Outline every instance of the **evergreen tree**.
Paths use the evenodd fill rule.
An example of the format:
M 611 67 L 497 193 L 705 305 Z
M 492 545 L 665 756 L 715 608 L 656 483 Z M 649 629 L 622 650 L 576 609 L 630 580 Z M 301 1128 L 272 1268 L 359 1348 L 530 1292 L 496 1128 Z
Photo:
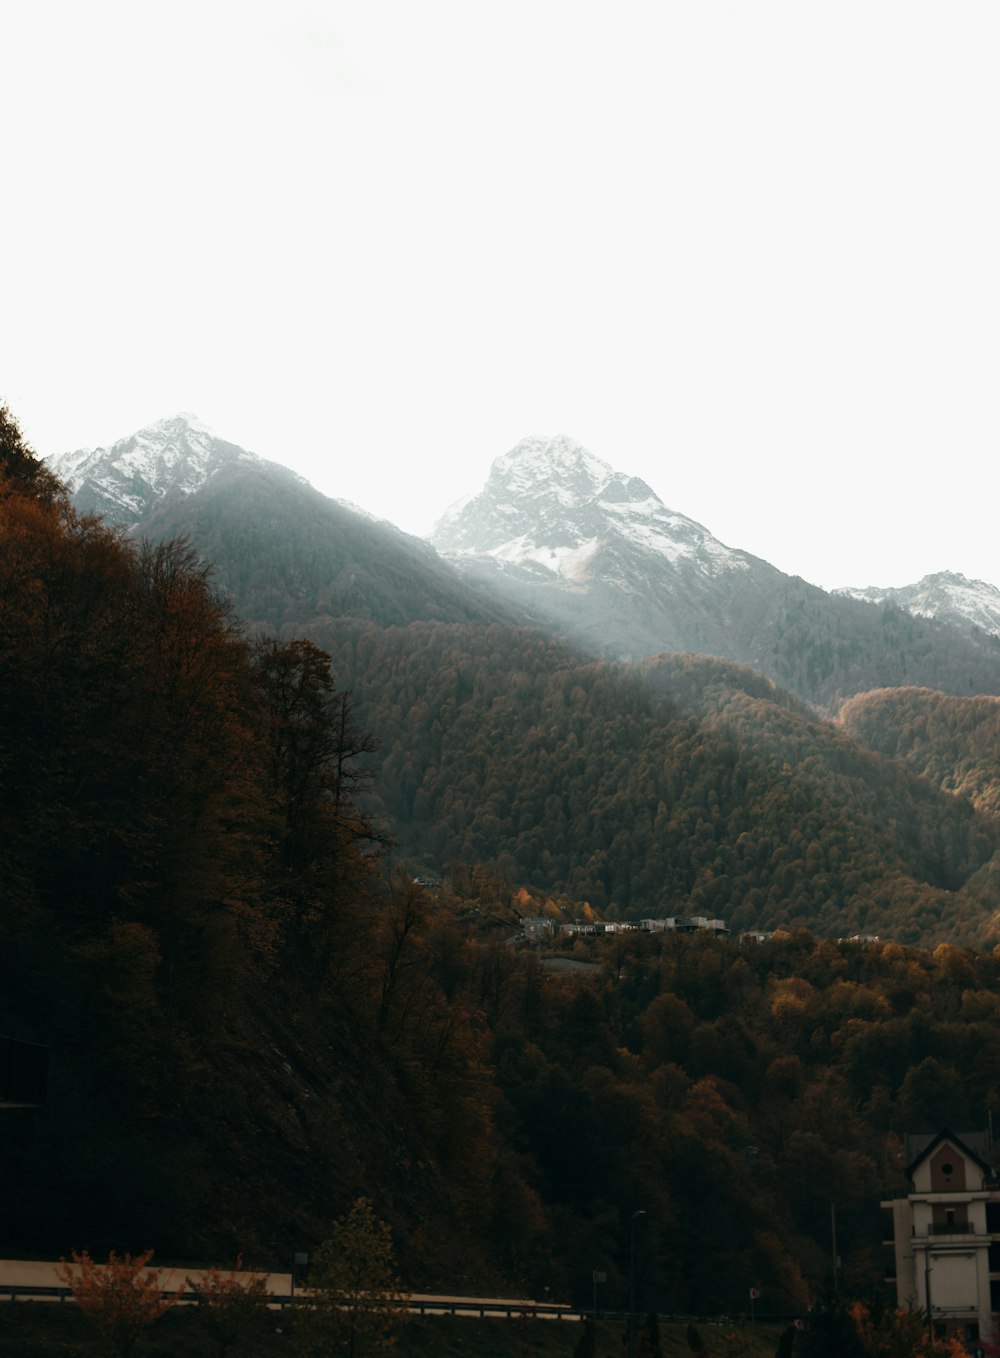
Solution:
M 385 1351 L 391 1344 L 394 1330 L 401 1318 L 400 1299 L 391 1235 L 388 1225 L 377 1217 L 369 1200 L 359 1197 L 349 1213 L 336 1222 L 330 1237 L 317 1250 L 308 1275 L 310 1302 L 297 1310 L 295 1329 L 299 1351 L 306 1355 L 340 1352 L 351 1358 L 362 1358 Z
M 6 405 L 0 405 L 0 495 L 5 493 L 3 485 L 5 479 L 9 486 L 40 501 L 50 502 L 67 494 L 62 484 L 38 458 L 24 440 L 18 423 Z
M 781 1334 L 775 1353 L 775 1358 L 792 1358 L 795 1342 L 797 1332 L 795 1326 L 789 1325 Z
M 587 1315 L 582 1321 L 582 1331 L 575 1347 L 573 1358 L 596 1358 L 596 1331 L 593 1319 Z
M 642 1358 L 661 1358 L 662 1354 L 658 1318 L 656 1311 L 651 1311 L 647 1316 L 640 1334 L 639 1352 Z
M 696 1326 L 692 1322 L 687 1326 L 686 1335 L 686 1340 L 688 1347 L 692 1354 L 697 1355 L 704 1355 L 705 1351 L 705 1347 L 704 1342 Z
M 796 1336 L 794 1348 L 795 1358 L 865 1358 L 865 1351 L 853 1317 L 846 1308 L 830 1295 L 826 1294 L 817 1301 L 808 1314 L 804 1330 Z

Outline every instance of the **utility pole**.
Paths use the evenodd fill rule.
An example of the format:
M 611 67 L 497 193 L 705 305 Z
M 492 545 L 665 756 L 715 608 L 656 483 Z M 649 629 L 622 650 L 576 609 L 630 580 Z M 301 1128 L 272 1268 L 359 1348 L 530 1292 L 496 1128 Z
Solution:
M 928 1339 L 933 1345 L 934 1337 L 930 1283 L 931 1268 L 930 1263 L 930 1245 L 929 1240 L 925 1247 L 925 1297 L 927 1312 Z
M 635 1284 L 634 1251 L 635 1222 L 638 1217 L 645 1216 L 646 1212 L 641 1209 L 633 1213 L 630 1220 L 630 1295 L 629 1318 L 629 1358 L 635 1358 Z
M 606 1271 L 592 1270 L 593 1297 L 593 1314 L 595 1322 L 598 1316 L 598 1298 L 597 1289 L 599 1283 L 604 1283 L 608 1280 Z
M 833 1287 L 834 1297 L 837 1298 L 839 1290 L 838 1285 L 838 1260 L 836 1230 L 836 1213 L 835 1204 L 831 1201 L 831 1228 L 832 1250 L 833 1280 Z

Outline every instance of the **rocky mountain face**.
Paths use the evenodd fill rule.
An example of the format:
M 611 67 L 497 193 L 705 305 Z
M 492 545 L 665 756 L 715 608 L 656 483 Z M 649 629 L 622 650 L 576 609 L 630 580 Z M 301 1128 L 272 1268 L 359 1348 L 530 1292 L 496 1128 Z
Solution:
M 768 563 L 722 544 L 698 523 L 666 507 L 646 482 L 618 471 L 569 438 L 527 438 L 495 462 L 483 491 L 451 507 L 432 532 L 431 542 L 468 577 L 489 584 L 511 600 L 560 625 L 591 648 L 630 658 L 666 650 L 694 650 L 745 659 L 755 621 L 768 595 L 784 577 Z M 742 621 L 734 620 L 726 603 L 735 595 L 744 601 Z M 732 634 L 745 634 L 746 646 Z
M 1000 589 L 988 582 L 968 579 L 959 573 L 945 571 L 927 575 L 916 583 L 897 588 L 872 587 L 838 589 L 836 594 L 881 605 L 892 604 L 916 616 L 938 618 L 952 623 L 964 629 L 974 628 L 995 636 L 1000 636 Z
M 464 500 L 445 512 L 431 538 L 438 549 L 453 555 L 486 556 L 503 563 L 522 566 L 561 579 L 569 586 L 610 570 L 615 555 L 627 570 L 631 553 L 647 552 L 676 564 L 693 563 L 704 574 L 749 569 L 755 558 L 724 546 L 696 522 L 667 509 L 644 481 L 618 472 L 565 435 L 552 438 L 528 438 L 494 462 L 487 485 L 477 496 Z
M 236 462 L 261 462 L 257 456 L 218 437 L 193 414 L 182 413 L 150 425 L 108 447 L 64 453 L 47 458 L 47 466 L 72 489 L 75 506 L 83 512 L 99 514 L 109 522 L 132 528 L 160 501 L 169 496 L 191 494 L 224 467 Z
M 687 651 L 724 657 L 754 666 L 818 706 L 833 710 L 845 696 L 872 687 L 919 684 L 955 691 L 1000 692 L 1000 654 L 986 639 L 967 636 L 944 617 L 904 615 L 850 595 L 833 596 L 747 553 L 722 544 L 701 525 L 668 508 L 646 483 L 616 470 L 567 437 L 526 439 L 494 463 L 484 490 L 447 510 L 430 539 L 466 575 L 600 654 L 637 659 L 664 651 Z

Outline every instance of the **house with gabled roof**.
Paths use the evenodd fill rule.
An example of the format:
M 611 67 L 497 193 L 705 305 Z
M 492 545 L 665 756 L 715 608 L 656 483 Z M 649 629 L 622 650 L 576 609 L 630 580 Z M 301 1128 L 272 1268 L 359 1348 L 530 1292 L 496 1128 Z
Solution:
M 993 1146 L 990 1132 L 956 1134 L 945 1129 L 935 1134 L 905 1137 L 906 1174 L 911 1190 L 881 1205 L 891 1216 L 891 1236 L 898 1307 L 927 1313 L 937 1335 L 956 1335 L 971 1346 L 992 1336 L 1000 1319 L 1000 1181 L 993 1166 Z

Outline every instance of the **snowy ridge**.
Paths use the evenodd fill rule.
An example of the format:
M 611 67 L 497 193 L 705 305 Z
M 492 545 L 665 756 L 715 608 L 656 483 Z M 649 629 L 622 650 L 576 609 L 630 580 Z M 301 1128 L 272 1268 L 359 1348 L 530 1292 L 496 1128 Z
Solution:
M 449 508 L 434 529 L 430 539 L 443 554 L 459 557 L 489 557 L 501 564 L 545 572 L 564 584 L 584 584 L 599 560 L 618 553 L 654 557 L 675 566 L 686 563 L 704 575 L 748 568 L 746 556 L 723 545 L 699 524 L 667 508 L 643 480 L 617 471 L 566 435 L 527 438 L 493 462 L 486 486 L 478 494 L 466 497 Z
M 575 508 L 589 494 L 609 483 L 616 476 L 610 465 L 595 457 L 573 440 L 562 434 L 549 438 L 535 436 L 524 439 L 511 450 L 494 461 L 489 479 L 512 496 L 536 494 L 546 490 L 562 507 Z
M 939 572 L 924 577 L 917 583 L 897 588 L 840 588 L 833 593 L 877 604 L 892 604 L 917 616 L 941 619 L 967 627 L 971 625 L 985 632 L 1000 636 L 1000 589 L 986 581 L 972 580 L 957 572 Z
M 99 513 L 112 522 L 133 525 L 158 501 L 169 493 L 192 494 L 222 467 L 236 460 L 260 461 L 257 456 L 220 439 L 194 415 L 186 412 L 158 421 L 108 446 L 51 456 L 47 464 L 69 487 L 79 508 Z

